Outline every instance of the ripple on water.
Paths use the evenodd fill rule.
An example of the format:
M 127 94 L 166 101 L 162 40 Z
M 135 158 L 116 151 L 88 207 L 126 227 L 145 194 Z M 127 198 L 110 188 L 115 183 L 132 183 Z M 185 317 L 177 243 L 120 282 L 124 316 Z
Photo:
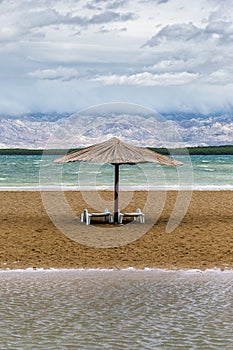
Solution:
M 0 343 L 4 349 L 112 349 L 116 350 L 129 349 L 172 349 L 176 348 L 191 349 L 231 349 L 233 340 L 232 329 L 233 318 L 232 313 L 233 299 L 232 288 L 232 274 L 218 273 L 191 273 L 152 271 L 98 271 L 60 270 L 62 271 L 10 272 L 1 272 L 0 307 L 1 312 L 0 325 Z

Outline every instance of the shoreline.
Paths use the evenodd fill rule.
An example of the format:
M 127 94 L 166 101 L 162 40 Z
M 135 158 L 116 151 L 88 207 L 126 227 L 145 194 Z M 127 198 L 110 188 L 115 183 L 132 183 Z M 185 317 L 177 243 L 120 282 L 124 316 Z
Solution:
M 43 187 L 37 186 L 0 186 L 0 192 L 8 191 L 9 192 L 25 191 L 30 192 L 43 192 L 52 191 L 57 192 L 70 191 L 72 192 L 77 191 L 81 192 L 82 191 L 113 191 L 113 186 L 98 186 L 94 187 L 84 186 L 80 187 L 76 186 L 41 186 Z M 170 186 L 166 186 L 158 187 L 160 186 L 146 187 L 140 186 L 124 187 L 120 186 L 120 191 L 126 192 L 135 191 L 142 191 L 140 192 L 147 191 L 184 191 L 233 191 L 233 185 L 218 185 L 220 186 L 212 185 L 208 186 L 204 185 L 200 186 L 196 185 L 188 187 L 183 186 L 176 186 L 172 185 Z
M 55 272 L 98 272 L 132 272 L 139 273 L 143 272 L 154 273 L 152 272 L 159 273 L 181 273 L 192 274 L 199 273 L 203 274 L 208 273 L 220 273 L 220 274 L 224 273 L 229 274 L 233 273 L 233 268 L 229 269 L 225 268 L 226 269 L 221 269 L 216 267 L 214 268 L 208 268 L 204 270 L 198 269 L 174 269 L 150 268 L 146 267 L 142 269 L 137 269 L 130 266 L 126 268 L 55 268 L 51 267 L 46 269 L 47 268 L 42 268 L 38 267 L 38 268 L 29 267 L 22 269 L 14 269 L 12 268 L 0 269 L 0 274 L 6 272 L 17 272 L 21 273 L 26 272 Z
M 0 231 L 0 271 L 34 269 L 107 269 L 114 270 L 132 268 L 137 270 L 154 269 L 161 269 L 170 271 L 219 269 L 223 271 L 229 271 L 233 269 L 233 217 L 232 213 L 233 201 L 232 191 L 193 191 L 190 205 L 186 214 L 178 227 L 171 233 L 166 233 L 165 230 L 177 197 L 177 191 L 166 191 L 166 203 L 158 220 L 148 231 L 139 238 L 125 245 L 111 248 L 95 248 L 84 245 L 70 239 L 59 231 L 59 230 L 51 221 L 43 206 L 42 200 L 39 191 L 0 191 L 1 210 Z M 88 207 L 84 200 L 81 191 L 68 191 L 64 193 L 72 209 L 79 219 L 84 208 Z M 143 208 L 147 195 L 147 191 L 135 191 L 130 203 L 126 209 L 131 211 L 137 207 Z M 100 191 L 101 196 L 112 201 L 112 191 Z M 123 229 L 126 234 L 130 225 L 125 224 Z M 79 225 L 76 229 L 83 230 L 86 226 Z M 156 191 L 156 196 L 163 191 Z

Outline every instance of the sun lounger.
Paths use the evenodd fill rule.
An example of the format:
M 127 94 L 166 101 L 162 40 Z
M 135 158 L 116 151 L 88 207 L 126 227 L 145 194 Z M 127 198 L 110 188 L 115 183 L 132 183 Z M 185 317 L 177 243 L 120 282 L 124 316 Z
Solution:
M 123 213 L 119 212 L 119 223 L 122 224 L 124 216 L 125 217 L 133 217 L 133 221 L 137 221 L 141 223 L 145 223 L 145 216 L 138 207 L 136 211 L 136 212 L 127 213 Z
M 89 213 L 87 209 L 84 210 L 84 213 L 81 214 L 81 222 L 86 222 L 86 225 L 89 225 L 91 222 L 91 218 L 96 217 L 96 218 L 100 217 L 101 218 L 102 216 L 102 220 L 106 222 L 108 218 L 109 223 L 113 221 L 113 217 L 112 215 L 107 208 L 106 208 L 104 212 L 94 213 Z

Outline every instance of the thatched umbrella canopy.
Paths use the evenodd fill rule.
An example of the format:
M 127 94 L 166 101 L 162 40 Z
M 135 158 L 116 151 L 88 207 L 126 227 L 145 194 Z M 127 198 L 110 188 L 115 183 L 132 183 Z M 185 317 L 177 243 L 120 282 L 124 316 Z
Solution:
M 111 164 L 115 166 L 114 194 L 114 223 L 118 223 L 118 203 L 119 181 L 119 166 L 122 164 L 129 164 L 131 165 L 141 163 L 156 163 L 163 164 L 169 166 L 177 166 L 183 164 L 173 159 L 142 147 L 137 147 L 121 141 L 119 138 L 114 137 L 104 142 L 87 147 L 77 151 L 72 152 L 66 155 L 55 160 L 55 162 L 59 163 L 79 161 L 90 162 L 100 164 Z

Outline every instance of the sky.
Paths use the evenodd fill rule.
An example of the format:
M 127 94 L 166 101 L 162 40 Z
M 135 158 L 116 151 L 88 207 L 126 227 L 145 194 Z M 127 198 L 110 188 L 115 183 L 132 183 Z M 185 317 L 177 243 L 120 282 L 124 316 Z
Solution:
M 18 1 L 0 0 L 0 115 L 9 113 L 14 114 L 37 112 L 73 112 L 103 103 L 119 102 L 136 103 L 163 113 L 178 112 L 212 113 L 231 110 L 233 106 L 233 0 L 140 0 L 22 0 Z

